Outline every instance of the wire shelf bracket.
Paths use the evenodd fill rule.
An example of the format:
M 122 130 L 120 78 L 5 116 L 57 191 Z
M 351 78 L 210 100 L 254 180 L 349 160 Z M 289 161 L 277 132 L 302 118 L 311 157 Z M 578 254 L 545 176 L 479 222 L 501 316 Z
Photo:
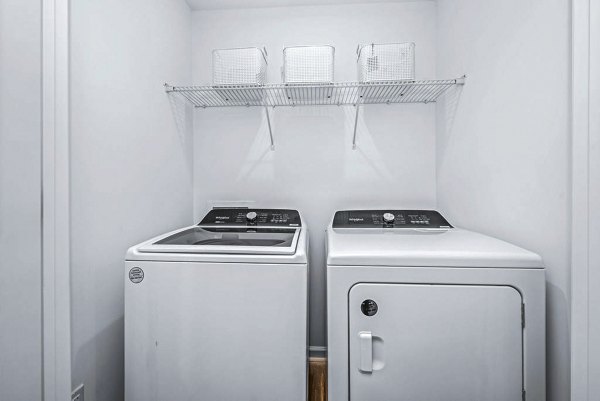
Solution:
M 349 105 L 356 106 L 353 136 L 353 149 L 357 148 L 356 143 L 360 108 L 370 104 L 432 103 L 451 88 L 465 85 L 466 75 L 457 79 L 443 80 L 397 81 L 381 81 L 365 83 L 361 82 L 345 82 L 318 84 L 287 84 L 241 85 L 194 86 L 173 86 L 165 84 L 165 91 L 169 94 L 178 94 L 182 96 L 196 108 L 253 107 L 261 107 L 265 109 L 272 151 L 274 147 L 273 130 L 268 107 L 300 106 Z
M 361 105 L 357 104 L 355 106 L 355 117 L 354 121 L 353 140 L 353 150 L 357 149 L 356 148 L 356 143 L 357 131 L 359 116 L 360 106 Z
M 265 106 L 265 110 L 267 123 L 270 137 L 270 141 L 271 145 L 270 148 L 272 151 L 275 150 L 274 143 L 272 128 L 270 116 L 269 111 L 267 106 Z

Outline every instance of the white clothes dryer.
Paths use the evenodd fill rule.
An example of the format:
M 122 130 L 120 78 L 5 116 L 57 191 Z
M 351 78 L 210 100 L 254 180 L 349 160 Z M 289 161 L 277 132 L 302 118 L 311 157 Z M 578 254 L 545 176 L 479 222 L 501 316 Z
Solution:
M 160 236 L 128 249 L 125 266 L 125 401 L 235 401 L 239 400 L 282 401 L 306 401 L 307 388 L 308 278 L 308 247 L 307 232 L 297 211 L 285 209 L 241 209 L 224 208 L 211 210 L 198 226 L 187 227 Z
M 495 238 L 453 227 L 435 210 L 353 210 L 337 212 L 327 231 L 327 305 L 329 401 L 545 401 L 545 276 L 542 260 L 538 255 Z

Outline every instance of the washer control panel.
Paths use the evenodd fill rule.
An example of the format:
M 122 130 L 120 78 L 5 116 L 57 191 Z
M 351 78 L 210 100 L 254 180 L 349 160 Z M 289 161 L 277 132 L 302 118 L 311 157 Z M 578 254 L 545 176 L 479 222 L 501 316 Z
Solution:
M 431 210 L 400 210 L 391 209 L 387 210 L 357 210 L 339 211 L 334 215 L 333 228 L 453 228 L 450 224 L 439 212 Z
M 301 227 L 301 219 L 298 211 L 289 209 L 260 209 L 238 208 L 213 208 L 198 225 L 213 225 L 236 226 L 270 226 L 297 227 Z

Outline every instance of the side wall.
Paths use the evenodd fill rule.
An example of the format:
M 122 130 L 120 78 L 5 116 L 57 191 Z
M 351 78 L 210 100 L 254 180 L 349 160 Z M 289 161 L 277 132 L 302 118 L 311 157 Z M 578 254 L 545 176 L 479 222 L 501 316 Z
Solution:
M 569 399 L 570 176 L 570 136 L 569 121 L 570 99 L 570 2 L 566 0 L 495 1 L 465 0 L 438 0 L 438 75 L 451 76 L 464 73 L 468 75 L 467 84 L 459 96 L 449 96 L 438 105 L 437 128 L 437 187 L 439 208 L 454 224 L 498 237 L 537 252 L 543 257 L 547 267 L 547 385 L 549 401 L 564 401 Z
M 600 241 L 600 113 L 600 75 L 596 72 L 600 71 L 600 3 L 596 1 L 591 1 L 591 27 L 590 72 L 590 115 L 589 168 L 589 246 L 589 276 L 588 280 L 589 292 L 589 347 L 588 351 L 590 356 L 588 376 L 589 384 L 589 400 L 600 399 L 600 383 L 597 379 L 600 375 L 600 249 L 598 245 Z
M 0 0 L 0 252 L 1 256 L 0 269 L 0 400 L 27 401 L 41 401 L 42 393 L 41 262 L 41 30 L 41 1 Z
M 182 107 L 171 103 L 162 86 L 165 81 L 189 82 L 191 78 L 191 13 L 184 0 L 113 0 L 103 1 L 81 0 L 72 2 L 71 114 L 72 279 L 72 387 L 85 383 L 85 401 L 118 401 L 123 399 L 123 274 L 125 253 L 128 247 L 156 235 L 192 223 L 192 170 L 191 121 L 186 121 Z
M 364 207 L 435 207 L 435 105 L 367 105 L 359 120 L 358 147 L 352 151 L 352 137 L 355 112 L 352 106 L 280 108 L 272 110 L 275 150 L 269 151 L 268 129 L 263 110 L 255 108 L 212 110 L 198 110 L 195 115 L 194 159 L 195 163 L 194 198 L 195 217 L 198 221 L 210 207 L 228 201 L 249 201 L 251 205 L 288 207 L 300 209 L 310 232 L 311 254 L 311 345 L 325 345 L 325 264 L 324 231 L 336 209 Z M 194 83 L 201 84 L 211 83 L 211 49 L 250 46 L 267 47 L 269 54 L 268 82 L 280 82 L 283 46 L 309 44 L 330 44 L 336 47 L 335 81 L 356 80 L 356 48 L 359 43 L 416 42 L 417 78 L 435 78 L 435 2 L 419 2 L 294 7 L 203 11 L 193 12 L 193 51 Z

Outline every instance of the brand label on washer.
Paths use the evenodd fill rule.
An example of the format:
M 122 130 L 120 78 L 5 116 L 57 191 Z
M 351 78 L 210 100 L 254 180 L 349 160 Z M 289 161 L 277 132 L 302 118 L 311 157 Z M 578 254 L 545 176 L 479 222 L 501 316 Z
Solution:
M 133 267 L 129 272 L 129 277 L 130 281 L 136 284 L 142 282 L 144 278 L 144 271 L 139 267 Z

